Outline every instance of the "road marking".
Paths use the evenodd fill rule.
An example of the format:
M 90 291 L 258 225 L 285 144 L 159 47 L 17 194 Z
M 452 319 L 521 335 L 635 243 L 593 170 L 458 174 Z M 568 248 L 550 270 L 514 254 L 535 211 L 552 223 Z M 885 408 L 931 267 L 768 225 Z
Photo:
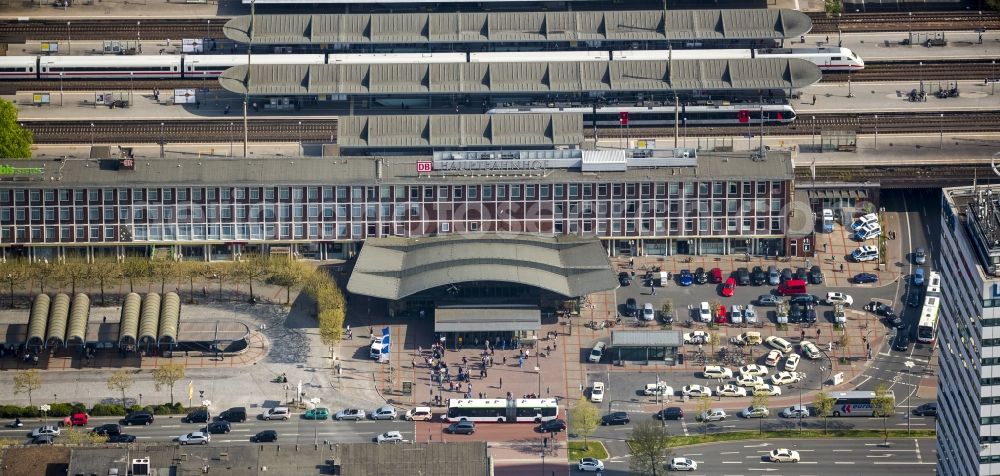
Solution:
M 734 454 L 738 454 L 741 452 L 735 451 L 732 451 L 728 452 L 722 452 L 718 453 L 721 455 Z
M 741 464 L 744 462 L 740 461 L 722 461 L 723 464 Z
M 834 449 L 833 452 L 851 452 L 854 450 L 850 449 Z
M 920 451 L 919 445 L 919 441 L 916 439 L 914 439 L 914 442 L 917 454 L 917 461 L 918 463 L 922 463 L 922 454 Z
M 856 463 L 852 461 L 835 461 L 834 464 L 848 464 L 852 465 Z
M 685 436 L 689 436 L 688 426 L 687 425 L 686 421 L 682 419 L 681 422 L 682 429 Z
M 182 426 L 180 425 L 167 425 L 163 426 L 158 427 L 160 428 L 179 428 Z
M 892 454 L 882 454 L 880 455 L 866 455 L 867 458 L 888 458 L 896 455 Z

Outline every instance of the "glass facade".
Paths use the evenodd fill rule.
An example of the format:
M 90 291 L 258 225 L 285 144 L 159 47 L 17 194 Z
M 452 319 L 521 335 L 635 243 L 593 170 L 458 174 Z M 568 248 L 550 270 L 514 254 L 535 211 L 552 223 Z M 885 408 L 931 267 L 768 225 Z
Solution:
M 472 232 L 504 232 L 592 236 L 604 238 L 749 238 L 783 236 L 786 229 L 785 211 L 790 193 L 791 180 L 652 182 L 597 182 L 319 186 L 313 185 L 253 186 L 55 187 L 0 185 L 0 240 L 5 244 L 34 244 L 282 242 L 361 241 L 370 237 L 404 236 L 413 237 Z M 716 240 L 708 242 L 711 252 L 720 249 Z

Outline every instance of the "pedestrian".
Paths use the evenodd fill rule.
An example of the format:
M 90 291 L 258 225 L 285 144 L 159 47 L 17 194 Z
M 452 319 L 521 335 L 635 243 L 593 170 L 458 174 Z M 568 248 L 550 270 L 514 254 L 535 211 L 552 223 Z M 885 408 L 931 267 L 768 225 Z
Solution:
M 651 295 L 655 295 L 656 291 L 655 287 L 651 285 Z
M 505 354 L 502 359 L 503 365 L 506 366 L 507 364 L 507 357 Z
M 506 397 L 509 401 L 512 397 L 512 396 L 511 392 L 507 391 L 509 392 L 506 392 Z
M 842 262 L 840 265 L 840 271 L 843 272 L 844 270 L 844 265 Z
M 827 35 L 825 39 L 825 43 L 829 43 L 829 35 Z
M 801 330 L 801 340 L 804 340 L 805 338 L 805 330 L 803 330 L 805 329 Z
M 523 357 L 518 356 L 518 367 L 521 368 L 523 367 Z
M 414 368 L 416 367 L 415 360 L 415 358 L 414 358 L 412 359 L 411 360 L 411 367 Z
M 530 357 L 530 349 L 526 349 L 525 352 L 525 356 L 526 358 Z
M 107 318 L 105 315 L 103 318 L 103 322 L 102 320 L 103 323 L 107 323 Z
M 823 243 L 823 249 L 824 253 L 827 252 L 827 243 Z
M 815 105 L 816 103 L 816 97 L 815 93 L 812 97 L 812 105 Z
M 498 387 L 498 389 L 502 389 L 502 376 L 499 380 Z
M 418 355 L 422 354 L 422 346 L 418 346 Z
M 465 356 L 463 356 L 462 359 L 463 364 L 467 364 L 467 357 Z
M 820 337 L 821 333 L 821 329 L 819 328 L 818 327 L 816 331 L 817 336 L 817 340 Z
M 630 268 L 634 268 L 634 258 L 630 256 L 629 263 Z
M 549 355 L 551 353 L 552 349 L 551 350 L 551 345 L 547 345 L 546 347 L 546 351 Z
M 370 335 L 373 336 L 375 335 L 374 330 L 372 326 L 370 326 L 369 329 Z

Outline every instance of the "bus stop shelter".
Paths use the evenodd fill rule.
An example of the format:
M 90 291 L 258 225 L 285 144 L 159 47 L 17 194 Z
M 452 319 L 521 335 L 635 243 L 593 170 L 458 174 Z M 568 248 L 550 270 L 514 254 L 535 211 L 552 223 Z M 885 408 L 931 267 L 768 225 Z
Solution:
M 650 330 L 628 331 L 617 331 L 612 331 L 611 344 L 611 354 L 616 362 L 634 361 L 632 362 L 664 362 L 672 364 L 677 364 L 678 350 L 682 343 L 681 333 L 677 331 L 656 331 Z

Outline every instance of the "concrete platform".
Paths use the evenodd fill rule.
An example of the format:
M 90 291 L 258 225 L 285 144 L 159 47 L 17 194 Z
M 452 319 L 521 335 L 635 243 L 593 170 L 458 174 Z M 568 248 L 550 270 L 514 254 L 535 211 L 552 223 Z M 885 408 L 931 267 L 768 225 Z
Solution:
M 37 0 L 35 6 L 26 5 L 20 0 L 0 0 L 0 19 L 14 19 L 24 17 L 39 19 L 106 18 L 196 18 L 200 17 L 209 18 L 220 16 L 233 16 L 249 12 L 249 6 L 243 6 L 239 0 L 205 0 L 205 3 L 187 3 L 183 0 L 140 0 L 136 1 L 122 0 L 75 0 L 73 6 L 65 8 L 54 7 L 51 1 Z M 46 3 L 43 5 L 36 4 L 39 2 Z
M 842 46 L 851 49 L 866 61 L 935 60 L 951 60 L 973 58 L 994 59 L 1000 57 L 1000 31 L 987 31 L 982 35 L 983 41 L 979 45 L 979 34 L 969 31 L 947 31 L 945 32 L 925 32 L 913 33 L 914 41 L 925 38 L 936 33 L 943 33 L 948 45 L 944 47 L 927 47 L 920 45 L 903 46 L 899 43 L 910 36 L 904 32 L 889 33 L 885 32 L 857 33 L 846 33 L 842 35 Z M 795 41 L 786 43 L 786 47 L 796 48 L 826 46 L 838 46 L 838 34 L 813 34 L 805 36 L 805 44 Z M 886 46 L 885 41 L 890 42 L 890 46 Z
M 921 89 L 921 80 L 915 76 L 912 81 L 898 82 L 852 82 L 850 86 L 846 83 L 821 83 L 801 89 L 801 99 L 790 102 L 799 116 L 807 116 L 812 113 L 908 112 L 934 112 L 980 110 L 996 110 L 1000 105 L 1000 90 L 993 84 L 987 85 L 982 81 L 959 81 L 960 98 L 939 99 L 930 95 L 940 88 L 948 88 L 948 81 L 923 81 L 923 88 L 929 94 L 926 102 L 910 102 L 906 96 L 912 89 Z M 813 95 L 817 99 L 813 105 Z

